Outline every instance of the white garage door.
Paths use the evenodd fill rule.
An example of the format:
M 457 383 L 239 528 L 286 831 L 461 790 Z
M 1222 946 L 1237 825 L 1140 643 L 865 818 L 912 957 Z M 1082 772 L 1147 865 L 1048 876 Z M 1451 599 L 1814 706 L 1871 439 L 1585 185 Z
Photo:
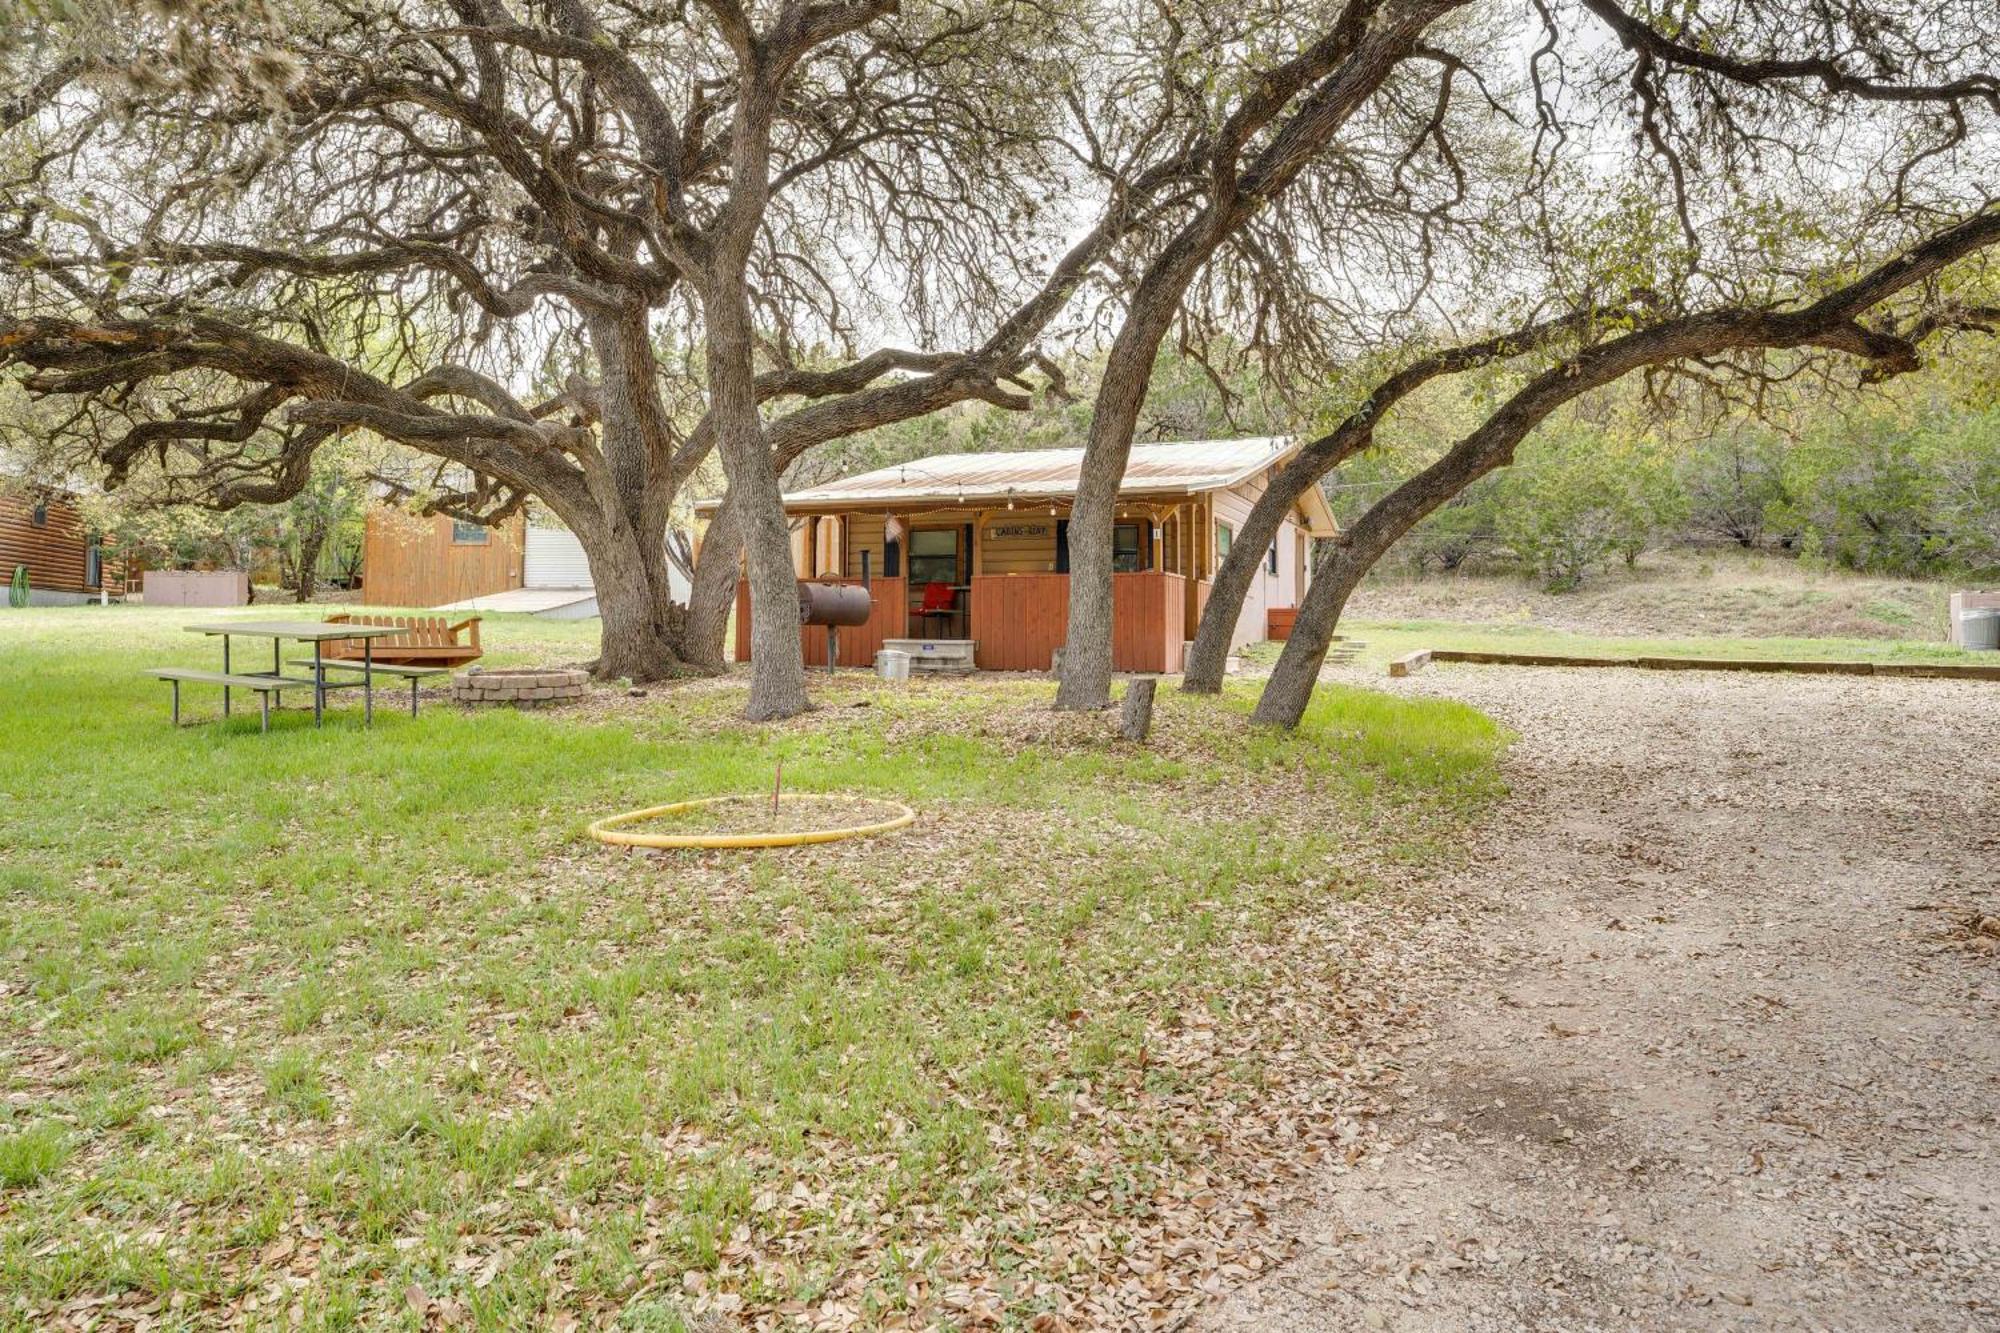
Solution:
M 566 529 L 530 526 L 526 534 L 524 585 L 531 588 L 589 588 L 593 583 L 584 551 L 575 535 Z

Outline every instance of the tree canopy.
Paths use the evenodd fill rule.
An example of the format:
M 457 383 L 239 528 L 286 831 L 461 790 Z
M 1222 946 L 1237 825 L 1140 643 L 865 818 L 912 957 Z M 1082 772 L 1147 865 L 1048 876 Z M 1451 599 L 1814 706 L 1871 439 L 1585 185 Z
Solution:
M 1640 375 L 1651 392 L 1750 397 L 1788 376 L 1874 381 L 1918 368 L 1937 340 L 1992 325 L 1983 260 L 2000 233 L 1991 169 L 2000 98 L 2000 44 L 1985 0 L 1348 0 L 1338 3 L 1094 0 L 710 0 L 670 6 L 596 0 L 195 0 L 138 9 L 72 0 L 29 16 L 0 91 L 0 361 L 56 410 L 53 437 L 115 486 L 143 467 L 164 496 L 218 506 L 290 501 L 329 441 L 362 432 L 437 459 L 423 505 L 491 522 L 536 496 L 576 531 L 591 560 L 605 618 L 600 672 L 641 678 L 715 664 L 740 568 L 753 586 L 753 716 L 779 717 L 806 706 L 778 477 L 829 443 L 976 400 L 1012 411 L 1067 388 L 1058 366 L 1093 357 L 1082 484 L 1071 524 L 1071 609 L 1061 704 L 1094 708 L 1108 697 L 1112 501 L 1166 349 L 1226 387 L 1252 374 L 1308 444 L 1275 481 L 1217 577 L 1190 670 L 1191 688 L 1213 688 L 1250 564 L 1292 499 L 1362 451 L 1423 386 L 1470 375 L 1490 394 L 1454 445 L 1359 516 L 1334 546 L 1260 716 L 1295 719 L 1349 586 L 1411 526 L 1510 458 L 1535 425 L 1594 387 Z M 667 513 L 711 455 L 728 483 L 686 607 L 672 602 L 664 559 Z

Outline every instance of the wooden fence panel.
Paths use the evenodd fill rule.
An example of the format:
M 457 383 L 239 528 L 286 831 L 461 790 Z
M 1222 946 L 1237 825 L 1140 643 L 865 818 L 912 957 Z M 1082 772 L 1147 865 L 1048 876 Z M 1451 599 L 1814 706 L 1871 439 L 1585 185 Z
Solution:
M 739 579 L 737 591 L 735 614 L 735 660 L 740 663 L 749 661 L 751 639 L 748 580 Z
M 972 580 L 970 636 L 977 641 L 976 663 L 981 669 L 1000 670 L 1048 671 L 1053 654 L 1066 638 L 1068 575 L 1059 574 L 976 575 Z
M 1120 671 L 1161 673 L 1180 669 L 1185 592 L 1182 576 L 1148 572 L 1113 575 L 1114 607 L 1113 667 Z

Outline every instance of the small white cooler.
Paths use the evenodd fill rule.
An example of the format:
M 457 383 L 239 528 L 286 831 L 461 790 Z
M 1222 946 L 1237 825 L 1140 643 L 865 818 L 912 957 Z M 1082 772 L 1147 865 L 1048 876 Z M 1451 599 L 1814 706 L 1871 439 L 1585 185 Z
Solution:
M 908 682 L 911 674 L 911 655 L 904 651 L 893 649 L 883 649 L 878 651 L 875 658 L 875 668 L 878 675 L 882 680 Z

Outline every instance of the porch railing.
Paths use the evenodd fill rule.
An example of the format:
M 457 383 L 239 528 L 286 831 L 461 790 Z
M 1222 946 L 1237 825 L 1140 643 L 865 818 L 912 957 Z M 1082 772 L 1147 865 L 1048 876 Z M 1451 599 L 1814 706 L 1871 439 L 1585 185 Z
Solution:
M 1066 636 L 1070 577 L 1065 574 L 977 575 L 972 581 L 971 636 L 978 641 L 977 663 L 982 669 L 1046 671 Z M 1145 572 L 1113 574 L 1113 664 L 1116 671 L 1171 672 L 1181 670 L 1185 616 L 1184 579 L 1179 575 Z
M 966 636 L 977 641 L 976 665 L 987 670 L 1048 671 L 1054 653 L 1066 638 L 1069 575 L 1027 573 L 973 576 Z M 1167 673 L 1182 670 L 1188 596 L 1184 576 L 1149 571 L 1113 574 L 1113 666 L 1117 671 Z M 868 667 L 886 639 L 908 637 L 908 580 L 875 578 L 872 585 L 873 607 L 869 622 L 840 632 L 839 665 Z M 750 601 L 747 581 L 738 581 L 735 660 L 748 661 L 750 654 Z M 807 665 L 825 666 L 825 630 L 815 627 L 800 630 Z M 832 581 L 855 585 L 857 578 Z

